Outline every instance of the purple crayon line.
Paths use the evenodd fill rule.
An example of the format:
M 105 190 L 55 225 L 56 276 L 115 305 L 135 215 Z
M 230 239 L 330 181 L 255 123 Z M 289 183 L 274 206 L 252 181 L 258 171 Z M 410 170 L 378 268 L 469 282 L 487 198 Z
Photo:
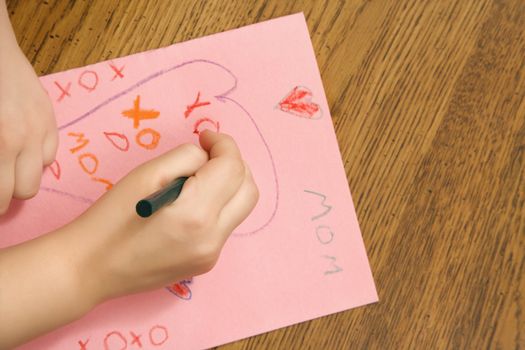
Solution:
M 274 159 L 269 146 L 260 129 L 254 119 L 244 106 L 232 98 L 227 96 L 236 89 L 238 80 L 231 70 L 216 62 L 205 59 L 190 60 L 156 72 L 139 81 L 131 86 L 105 100 L 78 117 L 58 127 L 59 131 L 65 129 L 89 117 L 102 108 L 114 101 L 128 94 L 143 85 L 151 81 L 177 69 L 191 64 L 200 63 L 210 64 L 219 67 L 228 73 L 234 80 L 233 86 L 223 93 L 218 95 L 214 96 L 217 100 L 223 103 L 229 101 L 233 103 L 243 111 L 248 117 L 254 126 L 264 145 L 270 159 L 272 166 L 276 191 L 274 206 L 271 214 L 266 222 L 254 230 L 246 232 L 234 232 L 233 235 L 240 237 L 254 234 L 266 228 L 273 220 L 277 211 L 279 203 L 279 185 L 275 163 Z M 41 187 L 42 190 L 68 197 L 71 199 L 91 204 L 95 201 L 90 199 L 54 189 L 53 188 Z

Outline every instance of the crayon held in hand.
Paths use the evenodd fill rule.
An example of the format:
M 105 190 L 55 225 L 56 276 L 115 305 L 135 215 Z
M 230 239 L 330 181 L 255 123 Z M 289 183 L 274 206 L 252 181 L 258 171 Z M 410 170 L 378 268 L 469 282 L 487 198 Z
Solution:
M 181 192 L 184 184 L 188 177 L 180 177 L 175 180 L 165 187 L 143 199 L 138 202 L 136 206 L 136 211 L 139 216 L 145 218 L 150 216 L 158 210 L 164 206 L 170 204 L 177 199 Z

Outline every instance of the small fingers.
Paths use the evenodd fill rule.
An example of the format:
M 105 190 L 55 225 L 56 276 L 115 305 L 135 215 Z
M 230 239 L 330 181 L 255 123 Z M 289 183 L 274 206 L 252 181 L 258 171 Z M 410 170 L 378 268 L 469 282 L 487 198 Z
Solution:
M 200 134 L 200 141 L 203 149 L 209 153 L 211 159 L 206 164 L 197 171 L 193 179 L 193 186 L 197 189 L 194 194 L 196 201 L 202 204 L 203 208 L 217 214 L 218 215 L 220 211 L 237 192 L 243 182 L 245 173 L 244 164 L 240 156 L 240 152 L 235 142 L 230 136 L 213 132 L 206 130 Z
M 0 215 L 5 213 L 9 206 L 13 193 L 15 182 L 15 160 L 9 157 L 1 157 L 0 162 Z
M 225 241 L 234 229 L 242 223 L 247 218 L 254 208 L 257 203 L 259 196 L 259 192 L 252 175 L 247 165 L 245 164 L 246 173 L 245 174 L 244 180 L 239 190 L 221 211 L 218 222 L 218 226 L 224 234 L 223 240 Z
M 32 197 L 37 194 L 40 184 L 43 166 L 41 149 L 36 146 L 31 146 L 23 150 L 17 157 L 15 168 L 15 183 L 13 195 L 15 198 L 22 199 L 27 199 Z
M 43 142 L 42 149 L 43 165 L 46 166 L 50 165 L 55 159 L 56 154 L 58 146 L 58 133 L 55 129 L 54 131 L 49 131 L 46 135 Z
M 238 158 L 242 158 L 241 157 L 240 151 L 232 137 L 226 134 L 219 133 L 208 130 L 204 130 L 204 131 L 200 133 L 200 137 L 199 140 L 202 148 L 210 154 L 210 159 L 227 156 Z

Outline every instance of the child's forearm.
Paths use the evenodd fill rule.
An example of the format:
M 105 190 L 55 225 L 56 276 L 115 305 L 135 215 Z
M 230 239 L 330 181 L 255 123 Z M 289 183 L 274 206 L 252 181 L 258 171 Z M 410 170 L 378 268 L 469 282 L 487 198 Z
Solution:
M 18 50 L 18 46 L 9 18 L 6 5 L 4 0 L 0 0 L 0 57 L 10 53 L 14 49 Z
M 81 279 L 89 279 L 80 269 L 82 253 L 77 249 L 78 245 L 74 241 L 74 235 L 70 235 L 65 229 L 61 229 L 28 242 L 9 248 L 0 251 L 0 349 L 9 349 L 42 334 L 81 317 L 94 306 L 94 302 L 83 286 L 85 282 Z
M 214 266 L 229 235 L 252 211 L 258 199 L 258 191 L 252 176 L 234 140 L 230 136 L 203 130 L 199 135 L 200 148 L 192 144 L 181 145 L 145 163 L 133 170 L 77 219 L 61 229 L 20 245 L 0 250 L 0 349 L 11 348 L 34 337 L 81 317 L 96 305 L 111 298 L 158 288 L 185 278 L 206 273 Z M 165 208 L 146 220 L 139 218 L 134 211 L 134 203 L 165 186 L 165 179 L 173 179 L 194 174 L 184 185 L 182 194 L 170 208 Z

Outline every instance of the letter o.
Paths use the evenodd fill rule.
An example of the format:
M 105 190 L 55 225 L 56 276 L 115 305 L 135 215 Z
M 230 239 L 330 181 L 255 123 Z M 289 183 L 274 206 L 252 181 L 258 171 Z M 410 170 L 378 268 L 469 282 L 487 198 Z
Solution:
M 83 170 L 90 175 L 92 175 L 96 172 L 98 168 L 99 162 L 96 156 L 90 153 L 85 153 L 78 157 L 78 161 Z M 84 161 L 87 158 L 91 159 L 93 163 L 91 168 L 88 167 Z
M 323 225 L 319 225 L 316 229 L 316 235 L 319 242 L 323 244 L 328 244 L 332 241 L 334 237 L 334 233 L 329 226 Z
M 165 326 L 155 325 L 149 331 L 149 339 L 152 345 L 159 346 L 163 344 L 167 341 L 168 337 L 168 332 Z M 153 336 L 154 329 L 155 330 L 159 330 L 163 333 L 162 337 L 164 337 L 160 340 L 155 340 Z
M 85 70 L 87 71 L 82 72 L 78 80 L 78 84 L 82 87 L 91 92 L 95 89 L 98 84 L 99 79 L 97 73 L 93 71 L 89 70 Z M 88 75 L 86 74 L 90 74 L 93 78 L 93 82 L 92 80 L 91 85 L 88 85 L 85 81 L 84 77 Z
M 146 128 L 137 133 L 136 137 L 136 141 L 138 145 L 146 149 L 151 150 L 156 148 L 159 142 L 160 138 L 160 133 L 155 130 L 150 128 Z M 147 135 L 151 135 L 151 140 L 147 143 L 143 142 L 143 136 Z
M 117 350 L 123 350 L 127 349 L 127 342 L 126 338 L 119 332 L 117 331 L 113 331 L 109 333 L 108 333 L 104 339 L 104 349 L 106 350 L 110 350 L 115 348 L 110 347 L 109 341 L 110 337 L 114 335 L 118 337 L 123 343 L 123 347 L 122 347 Z

